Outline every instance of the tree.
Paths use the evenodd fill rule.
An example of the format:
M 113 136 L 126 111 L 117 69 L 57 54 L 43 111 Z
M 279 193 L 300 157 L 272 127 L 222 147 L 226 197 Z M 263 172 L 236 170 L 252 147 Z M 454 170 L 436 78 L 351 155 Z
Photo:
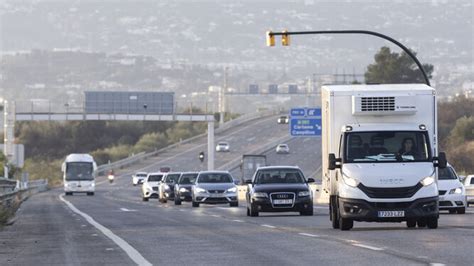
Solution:
M 384 46 L 380 50 L 374 57 L 375 63 L 369 65 L 365 74 L 366 83 L 378 83 L 382 84 L 389 83 L 424 83 L 425 81 L 421 72 L 414 61 L 407 53 L 403 52 L 400 54 L 395 52 L 391 52 L 389 47 Z M 433 65 L 427 64 L 423 64 L 423 67 L 427 75 L 430 79 L 434 68 Z M 417 54 L 413 52 L 413 54 Z

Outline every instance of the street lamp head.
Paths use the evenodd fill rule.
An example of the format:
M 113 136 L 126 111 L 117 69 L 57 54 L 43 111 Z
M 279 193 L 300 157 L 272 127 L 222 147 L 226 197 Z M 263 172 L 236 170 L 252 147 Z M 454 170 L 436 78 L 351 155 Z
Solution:
M 275 46 L 275 36 L 274 36 L 272 31 L 267 31 L 266 34 L 266 45 L 272 47 L 270 46 Z

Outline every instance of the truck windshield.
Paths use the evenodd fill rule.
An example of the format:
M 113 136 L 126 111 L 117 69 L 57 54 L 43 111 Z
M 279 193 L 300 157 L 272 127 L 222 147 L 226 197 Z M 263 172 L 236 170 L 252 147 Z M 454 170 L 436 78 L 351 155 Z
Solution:
M 66 173 L 66 181 L 74 181 L 89 180 L 93 180 L 94 178 L 92 174 L 93 174 L 93 167 L 92 163 L 88 162 L 69 162 L 68 164 L 67 162 Z
M 359 163 L 376 161 L 381 162 L 411 162 L 430 161 L 431 157 L 428 138 L 426 132 L 416 131 L 373 131 L 369 132 L 349 132 L 345 134 L 344 151 L 344 162 L 355 162 Z

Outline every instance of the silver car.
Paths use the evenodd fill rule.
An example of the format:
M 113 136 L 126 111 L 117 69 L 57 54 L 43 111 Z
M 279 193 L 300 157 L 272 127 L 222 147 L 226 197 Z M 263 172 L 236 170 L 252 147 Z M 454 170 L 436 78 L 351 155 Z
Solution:
M 237 187 L 234 183 L 232 175 L 227 171 L 204 171 L 199 173 L 197 178 L 193 187 L 192 196 L 192 207 L 199 207 L 200 204 L 229 204 L 233 207 L 238 207 L 238 194 Z
M 276 148 L 276 153 L 279 154 L 288 154 L 289 152 L 289 146 L 286 144 L 279 144 Z
M 230 151 L 230 147 L 228 142 L 219 142 L 216 147 L 216 151 L 219 152 L 228 152 Z

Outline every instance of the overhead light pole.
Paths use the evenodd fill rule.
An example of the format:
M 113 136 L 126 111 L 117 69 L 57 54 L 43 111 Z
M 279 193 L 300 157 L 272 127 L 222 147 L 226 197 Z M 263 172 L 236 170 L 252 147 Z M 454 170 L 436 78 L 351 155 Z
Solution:
M 266 31 L 266 40 L 267 46 L 275 46 L 275 36 L 282 36 L 282 46 L 290 46 L 290 35 L 310 35 L 333 34 L 359 34 L 370 35 L 378 37 L 389 41 L 393 43 L 399 47 L 412 58 L 421 72 L 427 85 L 430 86 L 430 82 L 427 74 L 424 69 L 422 65 L 413 53 L 405 46 L 401 43 L 394 39 L 386 35 L 377 32 L 364 30 L 333 30 L 311 31 L 299 31 L 291 32 L 284 30 L 285 31 L 278 32 Z

